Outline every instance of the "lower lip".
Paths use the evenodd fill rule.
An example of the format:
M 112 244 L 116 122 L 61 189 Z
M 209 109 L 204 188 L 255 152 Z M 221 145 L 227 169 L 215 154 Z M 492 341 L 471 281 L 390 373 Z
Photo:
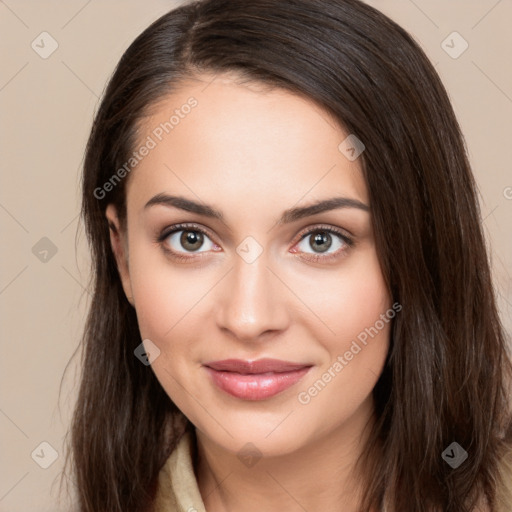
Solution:
M 242 374 L 234 372 L 222 371 L 218 371 L 208 367 L 205 367 L 212 378 L 214 383 L 222 390 L 235 397 L 246 400 L 263 400 L 274 396 L 289 388 L 295 384 L 309 371 L 311 367 L 306 367 L 292 371 L 279 373 L 271 372 L 259 374 Z

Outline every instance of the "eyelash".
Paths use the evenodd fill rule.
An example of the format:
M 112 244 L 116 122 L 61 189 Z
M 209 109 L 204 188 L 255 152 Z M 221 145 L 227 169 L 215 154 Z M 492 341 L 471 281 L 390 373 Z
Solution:
M 299 235 L 299 239 L 294 245 L 298 244 L 309 235 L 316 232 L 324 232 L 337 235 L 347 246 L 325 257 L 320 254 L 315 254 L 307 253 L 308 255 L 305 259 L 315 262 L 327 262 L 336 259 L 342 255 L 347 251 L 354 246 L 354 240 L 339 230 L 331 226 L 321 225 L 317 225 L 304 231 Z M 164 229 L 157 237 L 155 242 L 161 245 L 163 251 L 171 257 L 179 261 L 184 261 L 188 262 L 192 259 L 202 258 L 203 255 L 185 256 L 172 250 L 165 246 L 164 241 L 171 235 L 180 231 L 186 231 L 199 232 L 211 239 L 213 238 L 208 231 L 198 225 L 194 224 L 180 223 Z

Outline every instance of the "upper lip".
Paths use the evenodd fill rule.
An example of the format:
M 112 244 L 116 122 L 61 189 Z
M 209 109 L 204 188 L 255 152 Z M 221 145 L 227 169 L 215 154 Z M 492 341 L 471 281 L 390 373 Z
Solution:
M 267 358 L 265 359 L 251 361 L 236 359 L 230 359 L 205 363 L 204 365 L 212 369 L 219 371 L 225 371 L 234 372 L 242 374 L 257 374 L 269 372 L 289 372 L 311 366 L 312 365 Z

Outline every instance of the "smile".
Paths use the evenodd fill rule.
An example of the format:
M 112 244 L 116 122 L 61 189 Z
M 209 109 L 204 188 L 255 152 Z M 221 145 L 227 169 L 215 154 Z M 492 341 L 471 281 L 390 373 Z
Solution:
M 254 362 L 232 359 L 207 363 L 204 366 L 216 386 L 223 391 L 235 397 L 246 400 L 262 400 L 273 397 L 291 387 L 303 378 L 312 366 L 303 364 L 271 359 L 263 359 Z

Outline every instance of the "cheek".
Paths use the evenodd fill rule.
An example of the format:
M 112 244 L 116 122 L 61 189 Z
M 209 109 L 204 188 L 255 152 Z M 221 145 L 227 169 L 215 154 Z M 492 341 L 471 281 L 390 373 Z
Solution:
M 191 393 L 195 396 L 199 394 L 190 380 L 191 372 L 195 371 L 197 358 L 195 341 L 198 337 L 199 322 L 197 317 L 200 311 L 201 299 L 208 290 L 208 284 L 195 277 L 193 271 L 175 270 L 163 257 L 148 259 L 141 250 L 139 254 L 133 253 L 130 261 L 132 281 L 132 288 L 136 302 L 136 315 L 142 339 L 149 339 L 160 349 L 160 356 L 151 363 L 152 370 L 166 392 L 180 410 L 187 411 L 187 416 L 194 422 L 200 421 L 189 402 Z
M 391 306 L 391 299 L 373 246 L 354 254 L 353 258 L 347 259 L 345 264 L 332 272 L 303 272 L 297 291 L 304 298 L 316 315 L 317 335 L 321 337 L 321 341 L 332 356 L 334 352 L 345 351 L 345 347 L 354 339 L 368 328 L 372 327 Z M 387 330 L 379 323 L 380 330 Z M 313 318 L 310 314 L 304 318 Z
M 391 299 L 374 250 L 362 253 L 333 278 L 320 280 L 317 287 L 311 287 L 311 283 L 306 283 L 313 292 L 309 294 L 310 300 L 317 305 L 320 318 L 328 329 L 317 329 L 317 342 L 322 345 L 324 355 L 322 363 L 303 385 L 299 397 L 299 403 L 306 405 L 314 402 L 314 408 L 326 408 L 332 411 L 337 421 L 348 411 L 353 411 L 372 390 L 382 371 L 388 351 L 391 327 L 396 311 L 392 308 Z M 337 397 L 341 400 L 340 404 L 335 405 Z
M 130 270 L 132 289 L 135 298 L 137 315 L 141 336 L 163 342 L 171 338 L 176 330 L 193 319 L 196 307 L 214 283 L 211 278 L 211 274 L 202 273 L 200 269 L 186 269 L 180 268 L 168 261 L 158 248 L 149 250 L 137 247 L 130 255 Z
M 338 303 L 337 313 L 331 306 L 330 315 L 334 326 L 333 330 L 344 340 L 348 338 L 354 339 L 377 322 L 380 318 L 381 314 L 385 313 L 391 306 L 390 296 L 376 261 L 368 265 L 362 266 L 359 272 L 352 272 L 340 285 L 346 287 L 346 293 L 342 293 Z M 379 324 L 381 331 L 385 328 Z M 334 292 L 331 296 L 335 297 Z

